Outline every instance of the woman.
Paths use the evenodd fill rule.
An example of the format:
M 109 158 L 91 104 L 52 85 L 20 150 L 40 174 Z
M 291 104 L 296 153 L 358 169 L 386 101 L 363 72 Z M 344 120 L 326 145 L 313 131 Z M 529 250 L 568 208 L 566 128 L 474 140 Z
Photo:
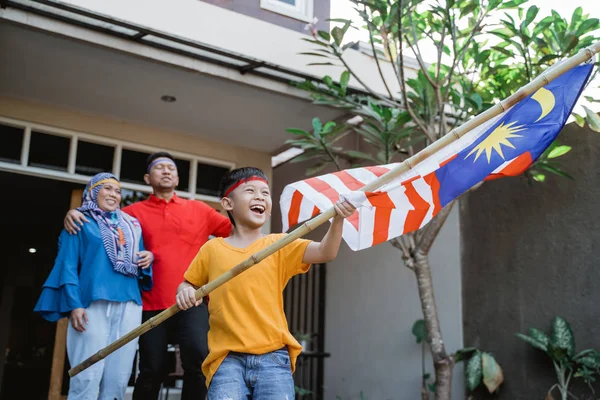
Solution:
M 67 352 L 71 366 L 78 364 L 131 330 L 140 325 L 142 312 L 141 290 L 149 290 L 152 286 L 152 253 L 144 250 L 140 224 L 138 220 L 122 212 L 119 208 L 121 200 L 120 184 L 116 177 L 109 173 L 101 173 L 94 176 L 85 188 L 82 206 L 77 209 L 89 217 L 90 222 L 83 225 L 79 234 L 70 236 L 64 229 L 59 238 L 59 248 L 54 267 L 43 287 L 41 295 L 34 310 L 50 322 L 68 316 L 70 320 L 67 335 Z M 68 399 L 123 399 L 131 373 L 138 340 L 134 340 L 96 364 L 71 378 Z

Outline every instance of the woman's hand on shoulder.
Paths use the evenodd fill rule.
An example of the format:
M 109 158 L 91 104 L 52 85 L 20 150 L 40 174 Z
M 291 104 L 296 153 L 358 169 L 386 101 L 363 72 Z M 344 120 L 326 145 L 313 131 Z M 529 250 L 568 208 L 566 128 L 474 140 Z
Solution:
M 89 221 L 84 214 L 79 211 L 74 209 L 68 211 L 65 217 L 64 222 L 64 227 L 66 231 L 70 234 L 77 234 L 81 229 L 84 223 Z
M 154 259 L 153 255 L 150 251 L 144 250 L 145 251 L 138 252 L 137 255 L 138 259 L 137 263 L 140 268 L 144 269 L 148 268 L 153 261 Z

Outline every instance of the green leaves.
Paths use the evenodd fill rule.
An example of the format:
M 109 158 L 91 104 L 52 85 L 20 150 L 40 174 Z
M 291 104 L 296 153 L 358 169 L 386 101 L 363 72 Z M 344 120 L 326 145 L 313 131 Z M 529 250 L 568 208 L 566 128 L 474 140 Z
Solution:
M 575 119 L 576 124 L 580 127 L 583 128 L 585 125 L 585 118 L 576 113 L 572 113 L 572 115 Z
M 558 316 L 553 319 L 550 337 L 540 330 L 531 327 L 529 331 L 529 336 L 518 334 L 516 335 L 536 348 L 545 351 L 552 361 L 555 367 L 558 383 L 552 388 L 557 387 L 562 393 L 566 395 L 570 379 L 566 377 L 572 373 L 573 377 L 581 379 L 588 384 L 596 380 L 596 378 L 600 373 L 600 352 L 594 349 L 587 349 L 575 355 L 575 339 L 570 324 L 563 318 Z M 546 398 L 551 400 L 550 390 Z
M 343 71 L 340 77 L 340 83 L 341 95 L 344 96 L 347 94 L 347 89 L 350 77 L 350 73 L 346 70 L 347 71 Z
M 334 41 L 337 46 L 341 46 L 342 41 L 345 34 L 352 23 L 348 20 L 347 19 L 342 28 L 335 26 L 331 31 L 331 36 L 333 37 Z
M 331 36 L 328 32 L 320 30 L 317 33 L 319 37 L 320 37 L 324 40 L 328 42 L 331 40 Z
M 596 350 L 591 349 L 587 350 L 581 355 L 576 356 L 575 359 L 578 363 L 588 368 L 595 370 L 600 370 L 600 353 Z
M 312 122 L 313 130 L 313 135 L 316 137 L 314 138 L 319 138 L 323 127 L 321 122 L 319 118 L 313 118 Z
M 531 337 L 541 344 L 542 346 L 541 350 L 547 351 L 548 346 L 550 342 L 550 338 L 544 332 L 539 330 L 535 328 L 530 328 L 529 332 Z
M 296 394 L 301 397 L 305 395 L 309 395 L 313 392 L 309 390 L 295 385 L 294 388 Z
M 475 390 L 481 383 L 483 374 L 482 359 L 482 353 L 478 350 L 471 358 L 468 362 L 465 371 L 467 382 L 467 386 L 469 391 Z
M 525 174 L 529 178 L 539 182 L 543 182 L 547 179 L 545 173 L 549 172 L 555 175 L 561 176 L 573 180 L 575 179 L 569 174 L 561 169 L 556 159 L 568 153 L 572 148 L 569 146 L 561 145 L 555 140 L 534 163 L 533 163 Z
M 497 390 L 504 380 L 503 372 L 500 366 L 492 355 L 488 353 L 484 352 L 482 355 L 482 366 L 483 382 L 486 387 L 491 394 Z
M 504 378 L 502 369 L 495 359 L 490 353 L 481 351 L 475 348 L 468 348 L 457 351 L 453 357 L 456 362 L 468 359 L 465 369 L 465 374 L 467 382 L 467 387 L 470 392 L 474 390 L 483 383 L 487 390 L 491 393 L 495 392 L 503 382 Z
M 558 316 L 554 318 L 552 325 L 552 330 L 549 349 L 553 352 L 556 357 L 560 359 L 566 356 L 571 357 L 575 354 L 575 341 L 570 324 L 562 318 Z
M 289 128 L 285 131 L 296 135 L 298 135 L 306 137 L 311 137 L 311 134 L 303 130 L 294 128 Z
M 547 346 L 545 346 L 536 340 L 535 339 L 523 334 L 517 332 L 516 336 L 535 347 L 536 348 L 545 351 L 547 351 Z
M 351 150 L 345 151 L 348 156 L 353 158 L 371 161 L 372 162 L 377 162 L 377 160 L 369 154 L 363 152 Z
M 564 177 L 573 180 L 575 179 L 571 175 L 557 167 L 556 167 L 551 164 L 547 162 L 541 162 L 535 165 L 537 166 L 537 167 L 544 170 L 552 173 L 556 175 Z
M 375 85 L 358 75 L 344 54 L 349 45 L 347 35 L 348 29 L 355 28 L 349 19 L 331 19 L 331 31 L 313 31 L 314 37 L 303 38 L 314 47 L 302 54 L 311 58 L 311 65 L 344 65 L 339 77 L 325 76 L 321 82 L 304 82 L 296 86 L 307 91 L 315 104 L 338 108 L 351 116 L 360 116 L 364 122 L 346 127 L 356 133 L 368 146 L 369 152 L 358 152 L 358 148 L 333 150 L 332 143 L 341 129 L 330 126 L 312 127 L 312 143 L 304 134 L 294 134 L 309 153 L 319 153 L 315 160 L 327 162 L 337 159 L 345 159 L 351 164 L 384 163 L 399 161 L 420 148 L 423 140 L 434 140 L 453 126 L 458 126 L 515 92 L 555 63 L 594 43 L 599 37 L 600 21 L 589 17 L 581 6 L 571 16 L 563 16 L 557 12 L 543 13 L 538 6 L 526 4 L 526 0 L 448 0 L 440 2 L 367 0 L 351 0 L 371 35 L 379 58 L 394 67 L 390 71 L 413 70 L 414 66 L 398 65 L 397 51 L 401 37 L 404 46 L 430 45 L 440 53 L 440 58 L 435 57 L 406 78 L 406 102 L 410 105 L 412 117 L 406 111 L 406 106 L 395 79 L 389 80 L 387 71 L 368 71 L 373 78 L 387 80 L 387 86 L 379 86 L 378 93 L 371 89 Z M 537 159 L 524 174 L 531 183 L 548 181 L 555 175 L 572 178 L 559 165 L 560 158 L 570 152 L 569 146 L 552 149 Z M 590 128 L 600 132 L 600 117 L 587 109 L 584 115 L 573 115 L 580 127 L 587 120 Z M 349 89 L 351 77 L 359 90 Z
M 510 0 L 512 1 L 503 2 L 500 6 L 499 8 L 502 9 L 506 9 L 515 8 L 524 3 L 528 1 L 529 0 Z
M 517 333 L 516 336 L 530 344 L 534 347 L 545 352 L 549 351 L 548 350 L 548 346 L 550 342 L 550 338 L 543 332 L 534 328 L 530 328 L 529 332 L 530 336 L 525 335 L 523 334 Z
M 586 106 L 583 106 L 584 109 L 586 113 L 586 119 L 589 127 L 596 132 L 600 132 L 600 117 Z
M 329 121 L 324 124 L 319 118 L 313 118 L 312 123 L 312 132 L 308 132 L 304 130 L 296 128 L 289 128 L 285 130 L 297 137 L 293 139 L 287 140 L 286 143 L 304 150 L 304 153 L 292 159 L 291 162 L 295 163 L 314 160 L 315 164 L 308 168 L 306 172 L 307 177 L 313 175 L 319 172 L 326 167 L 328 162 L 338 163 L 336 154 L 340 149 L 333 146 L 331 142 L 331 137 L 337 133 L 338 127 L 334 121 Z
M 313 165 L 306 170 L 306 176 L 312 176 L 317 174 L 325 168 L 328 165 L 324 162 Z
M 453 356 L 453 358 L 456 364 L 457 363 L 463 361 L 470 358 L 473 354 L 474 352 L 478 351 L 476 348 L 472 347 L 468 348 L 457 350 Z
M 552 149 L 546 157 L 550 159 L 559 157 L 565 154 L 571 150 L 571 146 L 561 145 L 562 146 L 557 146 Z
M 533 21 L 537 15 L 540 9 L 536 6 L 531 6 L 527 11 L 525 19 L 523 21 L 520 26 L 521 30 L 522 31 L 530 25 Z
M 422 343 L 423 341 L 427 342 L 428 340 L 428 336 L 426 328 L 426 324 L 424 320 L 420 319 L 414 322 L 412 329 L 412 333 L 415 337 L 417 343 Z

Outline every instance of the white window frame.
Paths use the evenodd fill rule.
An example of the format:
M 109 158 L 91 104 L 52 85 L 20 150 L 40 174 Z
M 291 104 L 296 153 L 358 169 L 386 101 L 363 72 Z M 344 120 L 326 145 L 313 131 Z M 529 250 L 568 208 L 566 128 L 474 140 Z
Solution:
M 19 164 L 0 161 L 0 171 L 5 171 L 58 180 L 79 183 L 86 185 L 92 177 L 75 173 L 78 140 L 114 147 L 113 167 L 111 172 L 120 178 L 122 153 L 123 149 L 138 151 L 146 153 L 152 153 L 166 150 L 145 145 L 55 127 L 0 116 L 0 124 L 17 128 L 23 129 L 23 140 Z M 70 138 L 70 147 L 67 171 L 60 171 L 37 167 L 28 166 L 31 135 L 31 131 Z M 177 159 L 189 161 L 190 165 L 188 191 L 176 191 L 177 195 L 181 197 L 219 203 L 220 199 L 215 196 L 196 194 L 197 168 L 197 162 L 205 164 L 218 166 L 231 169 L 235 168 L 235 163 L 228 161 L 213 159 L 167 149 L 169 153 Z M 120 182 L 123 188 L 149 194 L 153 191 L 150 186 L 126 182 Z
M 260 7 L 267 10 L 309 23 L 313 21 L 314 15 L 314 0 L 296 0 L 296 5 L 290 5 L 278 0 L 260 0 Z

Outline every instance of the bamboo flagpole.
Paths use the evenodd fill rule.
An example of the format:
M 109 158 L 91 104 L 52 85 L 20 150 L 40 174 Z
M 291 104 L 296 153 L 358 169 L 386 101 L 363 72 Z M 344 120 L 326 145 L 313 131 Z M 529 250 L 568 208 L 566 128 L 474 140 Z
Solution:
M 372 191 L 388 183 L 400 175 L 406 172 L 436 152 L 457 140 L 468 132 L 507 110 L 537 90 L 571 69 L 593 58 L 596 53 L 600 52 L 600 42 L 598 42 L 550 68 L 538 77 L 501 102 L 450 132 L 429 146 L 400 164 L 382 176 L 363 187 L 361 191 Z M 217 288 L 297 239 L 300 238 L 332 218 L 336 215 L 335 208 L 331 208 L 310 220 L 284 237 L 266 248 L 256 253 L 246 260 L 220 276 L 216 279 L 200 287 L 195 294 L 197 300 L 204 297 Z M 104 358 L 118 349 L 166 320 L 179 312 L 179 307 L 175 304 L 147 321 L 76 366 L 69 370 L 69 376 L 74 376 Z

